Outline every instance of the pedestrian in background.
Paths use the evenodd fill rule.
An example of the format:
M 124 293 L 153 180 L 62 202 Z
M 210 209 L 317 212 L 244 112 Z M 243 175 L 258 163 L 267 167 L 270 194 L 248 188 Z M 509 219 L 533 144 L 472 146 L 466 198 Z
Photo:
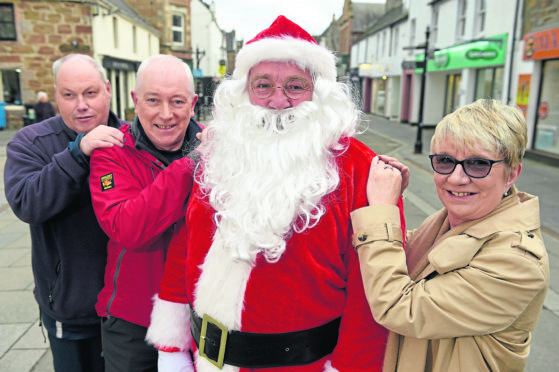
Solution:
M 365 187 L 373 152 L 355 138 L 360 117 L 348 86 L 336 81 L 335 56 L 316 42 L 303 28 L 281 16 L 238 51 L 234 75 L 220 84 L 215 93 L 215 117 L 208 127 L 206 146 L 187 211 L 186 224 L 171 243 L 159 294 L 156 300 L 147 339 L 160 349 L 160 371 L 188 371 L 193 369 L 189 351 L 192 344 L 197 372 L 251 370 L 296 372 L 311 371 L 381 371 L 387 331 L 374 322 L 365 298 L 356 254 L 351 245 L 350 210 L 366 205 Z
M 192 119 L 197 98 L 190 69 L 183 61 L 171 55 L 155 55 L 143 61 L 138 70 L 135 88 L 131 93 L 137 115 L 133 123 L 122 127 L 125 146 L 97 150 L 92 154 L 90 185 L 94 209 L 102 227 L 110 237 L 104 287 L 99 294 L 96 309 L 102 320 L 103 349 L 106 371 L 157 371 L 158 352 L 153 346 L 146 343 L 145 338 L 153 304 L 153 296 L 158 292 L 170 240 L 184 223 L 187 202 L 193 183 L 193 171 L 198 154 L 195 149 L 199 142 L 195 134 L 202 132 L 201 126 Z
M 35 117 L 35 123 L 38 123 L 42 121 L 51 117 L 56 116 L 56 111 L 52 103 L 48 100 L 48 96 L 46 92 L 41 91 L 37 95 L 38 102 L 34 105 Z
M 480 100 L 463 107 L 448 115 L 438 124 L 431 141 L 431 161 L 436 189 L 444 208 L 430 217 L 416 230 L 408 232 L 404 251 L 396 203 L 401 192 L 403 165 L 391 158 L 373 159 L 367 189 L 367 196 L 370 206 L 353 212 L 354 244 L 358 252 L 365 291 L 375 320 L 391 330 L 383 370 L 408 372 L 441 371 L 524 371 L 530 350 L 530 345 L 543 305 L 549 281 L 549 261 L 540 230 L 539 202 L 537 197 L 518 191 L 514 185 L 522 169 L 522 161 L 527 141 L 527 129 L 524 117 L 518 109 L 492 100 Z
M 123 135 L 117 128 L 124 123 L 110 110 L 111 87 L 102 67 L 88 55 L 70 54 L 54 62 L 53 67 L 56 99 L 61 114 L 19 130 L 8 144 L 4 177 L 6 198 L 15 215 L 30 226 L 32 249 L 32 266 L 35 284 L 34 295 L 39 306 L 41 319 L 48 333 L 55 372 L 104 371 L 102 354 L 100 320 L 95 311 L 96 297 L 102 287 L 107 254 L 106 249 L 108 238 L 99 226 L 93 210 L 89 188 L 89 157 L 94 148 L 103 147 L 122 146 Z

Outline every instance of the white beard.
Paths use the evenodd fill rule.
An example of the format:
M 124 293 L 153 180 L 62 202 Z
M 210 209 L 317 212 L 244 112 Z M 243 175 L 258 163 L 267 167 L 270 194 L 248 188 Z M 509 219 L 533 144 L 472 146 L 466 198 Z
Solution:
M 348 113 L 347 109 L 337 112 L 334 104 L 331 111 L 312 101 L 303 102 L 295 108 L 277 111 L 251 105 L 246 94 L 230 99 L 235 102 L 216 102 L 215 120 L 210 124 L 209 152 L 205 156 L 204 168 L 199 181 L 208 194 L 211 205 L 216 210 L 215 221 L 218 226 L 213 245 L 219 245 L 228 250 L 234 258 L 253 263 L 260 251 L 269 262 L 277 262 L 285 250 L 286 240 L 293 232 L 301 232 L 316 225 L 326 210 L 320 200 L 337 187 L 339 180 L 335 159 L 332 150 L 340 150 L 340 137 L 347 135 L 348 127 L 343 125 L 343 115 Z M 354 108 L 346 99 L 346 107 Z

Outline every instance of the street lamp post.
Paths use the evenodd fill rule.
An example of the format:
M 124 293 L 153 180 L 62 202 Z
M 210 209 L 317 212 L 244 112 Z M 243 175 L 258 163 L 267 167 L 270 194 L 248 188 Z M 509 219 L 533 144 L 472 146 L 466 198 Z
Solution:
M 427 67 L 429 55 L 429 42 L 430 30 L 428 25 L 425 32 L 425 42 L 422 46 L 424 50 L 424 57 L 422 74 L 421 79 L 421 87 L 419 107 L 418 117 L 417 132 L 416 141 L 414 147 L 414 154 L 421 154 L 423 145 L 422 142 L 423 119 L 424 103 L 426 80 Z
M 200 60 L 205 56 L 205 52 L 203 49 L 201 52 L 197 46 L 195 51 L 196 59 L 196 69 L 198 69 L 200 68 L 199 63 L 200 65 Z

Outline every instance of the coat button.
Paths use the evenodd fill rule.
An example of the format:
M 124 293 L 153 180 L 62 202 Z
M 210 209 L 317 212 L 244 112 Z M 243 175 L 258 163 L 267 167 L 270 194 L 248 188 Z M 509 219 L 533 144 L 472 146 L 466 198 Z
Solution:
M 529 238 L 534 238 L 534 234 L 533 233 L 529 233 L 527 234 Z
M 368 237 L 368 235 L 364 233 L 360 233 L 358 236 L 358 240 L 362 242 L 366 241 Z

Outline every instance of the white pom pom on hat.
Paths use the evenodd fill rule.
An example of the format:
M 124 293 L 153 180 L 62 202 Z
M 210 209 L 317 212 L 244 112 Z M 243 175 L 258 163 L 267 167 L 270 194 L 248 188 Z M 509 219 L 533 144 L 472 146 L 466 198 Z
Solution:
M 237 54 L 235 70 L 233 74 L 234 79 L 246 78 L 251 68 L 264 61 L 293 62 L 303 69 L 309 70 L 311 74 L 332 81 L 336 81 L 336 56 L 326 48 L 319 46 L 315 39 L 305 30 L 280 14 L 268 28 L 262 31 L 244 45 Z

